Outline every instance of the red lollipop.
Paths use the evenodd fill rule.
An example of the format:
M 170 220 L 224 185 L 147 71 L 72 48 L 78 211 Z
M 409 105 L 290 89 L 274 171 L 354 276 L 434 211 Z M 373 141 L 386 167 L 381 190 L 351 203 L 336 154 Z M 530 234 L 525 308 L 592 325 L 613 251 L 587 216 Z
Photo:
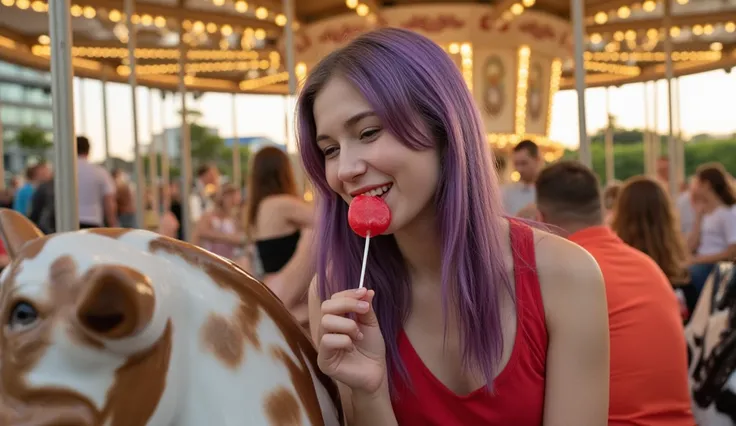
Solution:
M 359 288 L 363 288 L 369 246 L 371 236 L 380 235 L 388 229 L 391 221 L 391 213 L 389 207 L 382 198 L 375 196 L 359 195 L 353 199 L 349 207 L 348 216 L 349 225 L 356 234 L 366 238 L 360 279 Z
M 349 224 L 353 231 L 362 237 L 374 236 L 379 235 L 387 230 L 391 221 L 391 212 L 388 206 L 382 198 L 375 196 L 359 195 L 353 199 L 350 205 L 348 215 Z

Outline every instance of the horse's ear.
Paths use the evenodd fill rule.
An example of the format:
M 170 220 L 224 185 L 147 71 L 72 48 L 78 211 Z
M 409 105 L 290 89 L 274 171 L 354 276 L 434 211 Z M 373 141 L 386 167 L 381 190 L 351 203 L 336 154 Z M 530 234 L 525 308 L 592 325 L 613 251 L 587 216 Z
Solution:
M 44 236 L 43 232 L 32 223 L 27 217 L 16 211 L 4 208 L 0 208 L 0 237 L 10 258 L 14 259 L 23 246 L 28 242 Z

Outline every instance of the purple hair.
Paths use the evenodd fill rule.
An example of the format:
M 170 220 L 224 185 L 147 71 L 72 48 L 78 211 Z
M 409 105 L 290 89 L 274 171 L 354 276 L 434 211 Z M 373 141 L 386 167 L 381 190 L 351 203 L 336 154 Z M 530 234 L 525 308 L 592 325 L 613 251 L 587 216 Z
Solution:
M 440 155 L 440 175 L 435 195 L 438 229 L 441 237 L 442 269 L 441 283 L 444 318 L 452 308 L 459 321 L 464 364 L 484 374 L 490 390 L 502 354 L 503 342 L 499 306 L 499 290 L 512 291 L 502 253 L 501 208 L 496 172 L 481 119 L 470 92 L 456 65 L 440 47 L 424 36 L 403 29 L 387 28 L 366 33 L 322 60 L 312 71 L 306 81 L 297 103 L 297 126 L 299 147 L 303 164 L 316 189 L 319 209 L 318 232 L 318 285 L 322 300 L 337 292 L 356 287 L 359 280 L 364 240 L 350 230 L 347 219 L 348 206 L 326 183 L 324 157 L 316 143 L 316 128 L 313 110 L 315 97 L 334 75 L 344 78 L 360 91 L 388 131 L 410 148 L 420 150 L 437 148 Z M 397 336 L 410 312 L 411 288 L 407 269 L 393 235 L 384 235 L 372 240 L 365 280 L 366 286 L 376 291 L 374 306 L 386 344 L 389 381 L 396 372 L 404 379 L 408 378 L 397 348 Z

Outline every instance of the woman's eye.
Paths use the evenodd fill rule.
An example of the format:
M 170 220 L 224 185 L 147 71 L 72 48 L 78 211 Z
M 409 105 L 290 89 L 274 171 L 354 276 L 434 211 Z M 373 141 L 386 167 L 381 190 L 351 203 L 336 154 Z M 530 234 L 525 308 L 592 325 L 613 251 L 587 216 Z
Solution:
M 12 309 L 8 322 L 9 327 L 14 330 L 31 326 L 38 320 L 38 312 L 32 305 L 26 302 L 18 302 Z
M 333 146 L 332 146 L 325 148 L 323 151 L 323 155 L 327 158 L 328 158 L 335 155 L 338 151 L 338 148 Z
M 362 132 L 361 131 L 360 138 L 363 139 L 370 139 L 378 135 L 381 130 L 380 128 L 369 128 L 371 129 L 367 129 Z

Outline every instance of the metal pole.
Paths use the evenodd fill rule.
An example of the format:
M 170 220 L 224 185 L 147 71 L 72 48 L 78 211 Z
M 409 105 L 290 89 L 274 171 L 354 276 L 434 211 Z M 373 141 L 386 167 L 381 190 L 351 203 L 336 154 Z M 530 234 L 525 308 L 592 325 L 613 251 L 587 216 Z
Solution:
M 164 189 L 163 211 L 169 211 L 171 202 L 170 193 L 170 170 L 168 149 L 169 145 L 166 136 L 165 104 L 166 97 L 165 92 L 161 90 L 161 130 L 160 148 L 161 156 L 161 182 Z
M 609 184 L 613 182 L 615 178 L 614 161 L 614 151 L 613 128 L 611 119 L 610 104 L 610 87 L 606 87 L 606 103 L 607 125 L 605 136 L 605 141 L 604 141 L 606 180 Z
M 51 48 L 51 76 L 55 165 L 55 176 L 54 180 L 56 232 L 62 232 L 73 231 L 79 229 L 77 172 L 77 148 L 74 125 L 73 72 L 71 52 L 73 41 L 71 27 L 70 0 L 56 0 L 49 3 L 49 12 Z
M 286 130 L 287 128 L 286 140 L 288 153 L 293 154 L 296 152 L 295 136 L 291 126 L 293 114 L 293 104 L 297 89 L 297 82 L 295 72 L 295 66 L 294 33 L 293 29 L 294 23 L 294 9 L 293 0 L 283 0 L 283 7 L 285 15 L 287 19 L 287 23 L 285 27 L 285 42 L 286 64 L 288 72 L 288 88 L 286 116 L 287 123 Z
M 590 148 L 590 141 L 588 138 L 586 124 L 585 94 L 584 41 L 584 9 L 583 0 L 571 0 L 572 22 L 574 33 L 574 43 L 575 83 L 578 99 L 579 139 L 579 160 L 588 167 L 592 167 L 592 156 Z
M 653 126 L 654 134 L 651 136 L 652 148 L 651 166 L 654 174 L 657 175 L 656 164 L 661 154 L 661 139 L 658 122 L 659 122 L 659 98 L 658 81 L 652 81 L 653 91 L 653 107 L 654 111 L 653 120 Z
M 686 179 L 685 154 L 685 142 L 683 138 L 681 119 L 681 78 L 676 78 L 676 99 L 675 103 L 676 107 L 675 111 L 677 124 L 678 134 L 677 138 L 678 142 L 677 156 L 678 160 L 678 181 L 684 183 Z
M 152 209 L 155 217 L 158 218 L 160 206 L 158 179 L 158 154 L 155 148 L 155 136 L 153 124 L 153 89 L 149 88 L 148 91 L 148 125 L 150 138 L 149 151 L 149 172 L 151 188 L 152 204 Z
M 4 155 L 4 145 L 3 128 L 1 114 L 0 117 L 0 190 L 5 190 L 6 186 L 5 166 L 4 161 L 5 156 Z M 2 104 L 0 101 L 0 112 L 2 109 Z
M 232 94 L 232 115 L 233 137 L 234 138 L 232 150 L 233 162 L 233 180 L 235 185 L 238 189 L 242 188 L 241 164 L 240 145 L 240 140 L 238 136 L 237 123 L 237 99 L 236 94 Z
M 665 66 L 665 72 L 667 83 L 668 122 L 668 154 L 669 164 L 668 173 L 670 194 L 674 197 L 678 192 L 677 147 L 677 142 L 674 136 L 674 129 L 672 101 L 672 84 L 673 74 L 672 47 L 672 42 L 669 30 L 671 26 L 671 0 L 664 0 L 664 26 L 665 30 L 664 49 L 665 57 L 666 61 Z
M 79 77 L 79 111 L 80 127 L 79 132 L 81 135 L 85 135 L 87 130 L 86 129 L 86 117 L 87 117 L 86 113 L 85 92 L 85 79 Z
M 132 17 L 135 12 L 134 0 L 125 0 L 125 9 L 128 33 L 129 68 L 130 67 L 129 83 L 131 90 L 132 112 L 132 119 L 134 150 L 134 176 L 136 189 L 135 193 L 136 205 L 136 227 L 143 227 L 144 223 L 145 195 L 145 180 L 138 133 L 137 98 L 136 93 L 137 88 L 136 65 L 135 51 L 136 43 L 136 28 L 132 21 Z
M 190 131 L 187 119 L 187 114 L 185 72 L 186 58 L 187 50 L 186 45 L 183 41 L 184 30 L 181 20 L 179 26 L 179 90 L 181 98 L 181 145 L 179 150 L 181 158 L 181 180 L 182 184 L 181 193 L 182 217 L 181 224 L 183 231 L 183 239 L 186 241 L 191 241 L 192 227 L 194 225 L 191 220 L 190 197 L 192 178 L 191 150 Z
M 105 162 L 106 168 L 110 171 L 113 165 L 110 155 L 109 125 L 108 116 L 107 89 L 107 77 L 103 73 L 102 85 L 101 89 L 102 93 L 102 103 L 103 125 L 103 129 L 105 156 Z
M 647 82 L 643 83 L 644 105 L 644 118 L 645 122 L 643 132 L 643 145 L 644 167 L 644 174 L 648 176 L 652 176 L 652 141 L 650 129 L 650 118 L 649 95 L 649 86 Z

